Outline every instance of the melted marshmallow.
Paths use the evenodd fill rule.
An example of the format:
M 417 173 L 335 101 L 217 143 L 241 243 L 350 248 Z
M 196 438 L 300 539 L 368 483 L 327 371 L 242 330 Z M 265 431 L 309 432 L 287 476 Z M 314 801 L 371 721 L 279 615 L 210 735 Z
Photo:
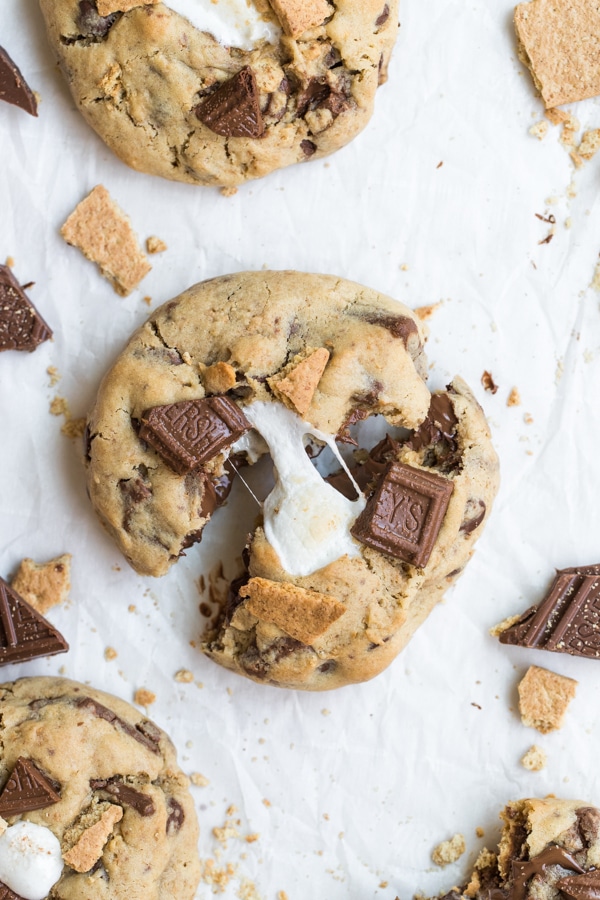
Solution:
M 303 441 L 304 435 L 313 435 L 327 444 L 349 474 L 336 446 L 333 436 L 322 433 L 304 421 L 296 414 L 279 403 L 257 401 L 243 408 L 244 414 L 268 445 L 276 473 L 276 484 L 264 502 L 264 528 L 267 539 L 276 552 L 283 567 L 289 574 L 299 576 L 307 575 L 345 555 L 360 556 L 359 545 L 349 533 L 350 527 L 365 505 L 365 500 L 357 487 L 359 498 L 351 502 L 325 481 L 312 464 L 305 451 Z
M 261 39 L 271 43 L 277 43 L 282 31 L 273 23 L 263 19 L 251 0 L 166 0 L 166 5 L 186 18 L 201 31 L 210 33 L 217 41 L 225 46 L 231 46 L 251 51 Z
M 25 900 L 44 900 L 54 885 L 61 877 L 63 870 L 63 863 L 60 844 L 55 835 L 46 827 L 22 820 L 7 828 L 0 838 L 0 881 Z

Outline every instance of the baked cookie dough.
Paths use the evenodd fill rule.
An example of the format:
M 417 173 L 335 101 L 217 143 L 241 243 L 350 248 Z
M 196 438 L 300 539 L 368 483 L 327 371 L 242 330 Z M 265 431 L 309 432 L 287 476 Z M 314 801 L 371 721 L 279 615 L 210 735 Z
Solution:
M 49 36 L 78 108 L 108 146 L 128 165 L 143 172 L 196 184 L 232 187 L 291 164 L 325 156 L 345 145 L 363 129 L 372 114 L 376 89 L 386 78 L 387 67 L 398 28 L 398 0 L 338 0 L 334 5 L 326 0 L 220 0 L 172 0 L 172 4 L 139 0 L 40 0 Z
M 562 900 L 566 897 L 575 900 L 592 900 L 600 892 L 600 809 L 580 800 L 562 800 L 552 797 L 545 799 L 525 799 L 509 803 L 500 815 L 505 824 L 497 854 L 484 849 L 480 854 L 468 884 L 452 888 L 441 900 L 488 900 L 492 898 L 512 900 Z
M 192 900 L 200 878 L 197 850 L 198 826 L 186 776 L 178 769 L 174 747 L 165 733 L 126 702 L 65 678 L 34 677 L 0 685 L 0 814 L 3 818 L 0 840 L 0 895 L 4 885 L 23 898 L 61 900 L 144 898 L 148 900 Z M 34 847 L 46 848 L 40 858 Z
M 372 290 L 336 277 L 289 272 L 245 272 L 198 284 L 158 309 L 133 337 L 103 381 L 87 425 L 88 492 L 98 515 L 133 567 L 142 574 L 161 575 L 197 540 L 238 468 L 270 451 L 276 474 L 275 486 L 263 503 L 261 520 L 245 548 L 246 570 L 232 589 L 202 647 L 213 660 L 255 680 L 287 687 L 321 690 L 369 679 L 386 668 L 465 566 L 489 515 L 498 484 L 498 464 L 483 411 L 461 378 L 432 396 L 426 384 L 423 326 L 409 308 Z M 370 452 L 359 446 L 346 474 L 338 460 L 324 481 L 304 450 L 305 439 L 339 457 L 339 448 L 353 439 L 354 424 L 377 414 L 389 434 Z

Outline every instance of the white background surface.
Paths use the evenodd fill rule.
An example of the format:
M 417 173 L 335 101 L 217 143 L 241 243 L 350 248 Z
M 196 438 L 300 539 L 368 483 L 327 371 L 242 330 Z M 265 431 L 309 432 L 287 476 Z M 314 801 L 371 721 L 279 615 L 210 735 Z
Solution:
M 401 33 L 386 86 L 379 93 L 375 115 L 365 134 L 332 158 L 285 170 L 226 199 L 214 190 L 163 182 L 132 172 L 114 158 L 78 115 L 47 46 L 37 0 L 1 0 L 0 41 L 42 97 L 39 120 L 4 104 L 0 110 L 0 258 L 13 255 L 20 282 L 36 281 L 30 295 L 56 334 L 33 354 L 4 353 L 0 359 L 0 575 L 9 576 L 24 555 L 42 561 L 65 551 L 73 554 L 72 604 L 48 615 L 72 644 L 68 655 L 3 669 L 3 676 L 64 672 L 130 700 L 142 685 L 158 694 L 149 714 L 174 737 L 185 771 L 206 774 L 211 785 L 193 789 L 199 812 L 203 860 L 215 852 L 211 827 L 222 824 L 228 804 L 238 806 L 242 833 L 258 832 L 256 843 L 229 841 L 228 856 L 268 900 L 284 889 L 291 900 L 411 897 L 414 891 L 435 892 L 460 880 L 482 844 L 497 842 L 497 811 L 511 798 L 552 793 L 599 803 L 600 663 L 500 646 L 486 631 L 491 625 L 539 600 L 557 567 L 600 562 L 600 525 L 597 453 L 600 442 L 600 315 L 598 295 L 588 289 L 600 248 L 599 157 L 575 175 L 577 197 L 566 197 L 574 169 L 554 127 L 541 144 L 527 132 L 543 108 L 516 57 L 509 0 L 403 0 Z M 147 312 L 145 294 L 157 306 L 199 279 L 262 265 L 343 275 L 393 295 L 413 307 L 444 301 L 429 323 L 433 388 L 459 373 L 475 388 L 488 413 L 502 465 L 502 486 L 492 518 L 462 579 L 389 670 L 371 683 L 315 696 L 256 686 L 217 667 L 189 645 L 202 631 L 197 580 L 221 560 L 233 576 L 246 525 L 237 520 L 235 495 L 203 539 L 163 580 L 142 579 L 130 570 L 99 526 L 86 498 L 79 446 L 65 438 L 47 408 L 55 392 L 67 397 L 75 416 L 86 414 L 102 374 Z M 152 258 L 153 270 L 134 294 L 122 300 L 79 253 L 62 242 L 57 230 L 79 200 L 100 181 L 130 216 L 141 239 L 156 233 L 168 243 L 168 252 Z M 521 725 L 516 709 L 516 683 L 533 661 L 581 681 L 563 730 L 544 738 Z M 444 872 L 431 865 L 431 848 L 458 830 L 467 837 L 468 855 Z M 547 770 L 530 774 L 518 761 L 534 741 L 549 753 Z M 576 107 L 585 126 L 600 126 L 600 107 L 594 99 Z M 538 245 L 550 228 L 534 215 L 556 214 L 556 234 L 550 244 Z M 172 677 L 180 667 L 190 668 L 202 686 L 177 684 Z M 479 385 L 484 368 L 501 387 L 493 397 Z M 50 389 L 45 368 L 53 364 L 63 376 L 58 388 Z M 522 407 L 507 408 L 505 399 L 513 385 L 521 391 Z M 116 647 L 118 659 L 104 662 L 105 647 Z M 233 881 L 226 896 L 235 897 L 240 881 Z M 197 897 L 212 896 L 204 884 Z

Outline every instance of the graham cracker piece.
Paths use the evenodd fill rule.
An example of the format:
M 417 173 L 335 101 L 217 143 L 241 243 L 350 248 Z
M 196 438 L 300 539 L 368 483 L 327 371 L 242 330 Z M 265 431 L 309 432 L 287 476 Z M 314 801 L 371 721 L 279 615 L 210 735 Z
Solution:
M 169 249 L 167 245 L 163 240 L 156 236 L 151 236 L 146 239 L 146 249 L 149 254 L 154 254 L 163 252 Z
M 548 109 L 594 96 L 600 94 L 600 6 L 587 0 L 532 0 L 518 5 L 515 10 L 514 21 L 519 45 L 519 56 L 528 67 Z
M 274 582 L 260 577 L 253 577 L 239 592 L 241 597 L 248 598 L 244 608 L 261 620 L 275 625 L 290 636 L 304 644 L 309 645 L 324 633 L 345 611 L 345 606 L 333 597 L 287 583 Z
M 123 818 L 123 809 L 119 806 L 110 804 L 96 823 L 84 831 L 74 846 L 62 854 L 64 860 L 71 868 L 80 873 L 88 872 L 101 857 L 104 846 L 112 832 L 115 824 Z
M 210 366 L 201 368 L 201 374 L 205 390 L 207 394 L 220 394 L 225 393 L 230 390 L 235 386 L 237 380 L 235 371 L 233 367 L 227 363 L 223 362 L 218 362 Z
M 315 392 L 329 359 L 330 353 L 326 348 L 319 348 L 314 350 L 309 350 L 307 355 L 300 354 L 278 374 L 268 379 L 269 385 L 277 396 L 288 406 L 292 407 L 301 415 L 305 415 L 311 404 Z
M 568 705 L 575 695 L 578 682 L 572 679 L 557 674 L 541 667 L 531 666 L 523 679 L 518 686 L 519 698 L 519 710 L 523 724 L 528 727 L 532 727 L 544 734 L 561 728 Z
M 102 274 L 109 280 L 118 294 L 125 297 L 132 291 L 151 269 L 149 262 L 140 248 L 129 219 L 111 198 L 108 192 L 102 185 L 98 185 L 91 192 L 75 209 L 61 229 L 61 234 L 68 243 L 79 248 L 89 260 L 98 264 Z
M 433 862 L 440 867 L 444 867 L 458 860 L 464 854 L 466 847 L 464 835 L 457 833 L 449 840 L 444 841 L 437 845 L 432 852 L 431 857 Z
M 71 554 L 64 554 L 44 564 L 39 564 L 29 558 L 25 558 L 21 563 L 17 572 L 11 583 L 14 590 L 36 610 L 43 615 L 52 607 L 61 604 L 67 599 L 70 589 L 70 574 Z
M 596 153 L 600 150 L 600 129 L 593 129 L 585 132 L 583 135 L 582 141 L 577 149 L 579 156 L 586 160 L 591 160 Z
M 327 0 L 270 0 L 271 5 L 285 33 L 293 38 L 297 38 L 309 29 L 321 26 L 333 11 Z
M 161 0 L 97 0 L 97 10 L 99 15 L 103 17 L 110 15 L 115 12 L 127 12 L 137 7 L 157 4 Z

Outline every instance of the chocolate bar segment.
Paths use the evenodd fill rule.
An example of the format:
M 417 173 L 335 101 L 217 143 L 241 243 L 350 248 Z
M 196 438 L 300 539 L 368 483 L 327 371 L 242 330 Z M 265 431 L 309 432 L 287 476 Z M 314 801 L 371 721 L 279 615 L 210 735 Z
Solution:
M 37 117 L 37 101 L 35 95 L 29 87 L 18 67 L 4 48 L 0 47 L 0 99 L 17 106 L 32 115 Z
M 104 791 L 119 802 L 129 806 L 134 809 L 137 813 L 143 817 L 148 817 L 154 815 L 155 811 L 155 806 L 152 798 L 148 795 L 120 781 L 119 780 L 94 780 L 90 781 L 90 786 L 92 790 Z
M 36 766 L 28 759 L 24 757 L 19 757 L 0 795 L 0 816 L 5 817 L 22 814 L 26 812 L 47 807 L 56 803 L 61 799 L 59 794 Z
M 156 449 L 171 468 L 179 474 L 184 475 L 200 466 L 239 439 L 251 426 L 239 407 L 225 396 L 216 396 L 208 399 L 185 401 L 149 409 L 143 414 L 140 437 Z
M 600 564 L 586 567 L 572 568 L 558 571 L 549 592 L 539 605 L 534 605 L 521 616 L 519 620 L 500 634 L 499 638 L 501 643 L 565 653 L 588 658 L 600 659 Z
M 61 634 L 42 616 L 12 589 L 4 580 L 0 578 L 0 665 L 31 660 L 68 651 L 69 646 Z
M 600 900 L 600 868 L 577 875 L 570 876 L 560 879 L 555 886 L 563 893 L 574 900 Z
M 389 465 L 373 495 L 351 529 L 352 536 L 369 546 L 419 567 L 424 567 L 428 562 L 444 518 L 453 489 L 453 482 L 431 472 L 395 462 Z
M 222 84 L 216 91 L 201 102 L 195 109 L 196 117 L 212 131 L 227 138 L 240 137 L 259 138 L 264 134 L 265 128 L 259 102 L 259 93 L 254 71 L 248 66 L 246 66 L 232 78 Z
M 52 336 L 52 331 L 29 300 L 8 266 L 0 265 L 0 351 L 11 350 L 34 351 L 40 343 L 44 342 Z

